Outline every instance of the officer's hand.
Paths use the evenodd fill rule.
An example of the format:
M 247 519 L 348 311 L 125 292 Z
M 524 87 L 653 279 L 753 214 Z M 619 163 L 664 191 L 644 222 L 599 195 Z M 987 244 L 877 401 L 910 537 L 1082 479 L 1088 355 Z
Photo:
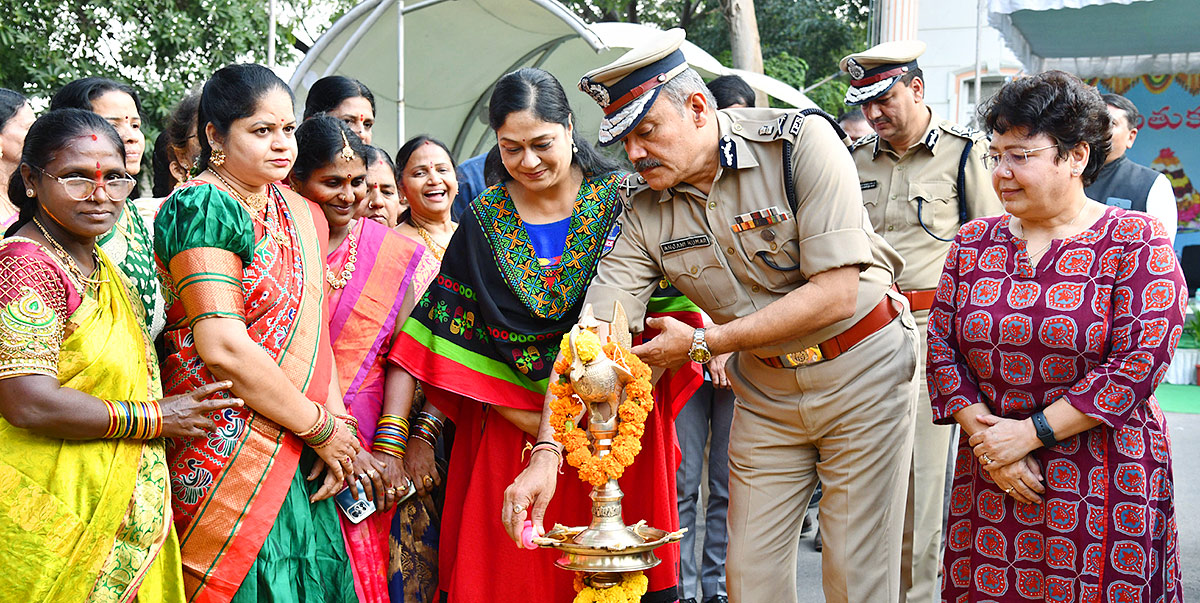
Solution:
M 648 328 L 656 329 L 660 332 L 648 342 L 633 347 L 632 351 L 641 359 L 649 365 L 674 369 L 691 360 L 688 354 L 691 347 L 694 328 L 670 316 L 667 317 L 651 317 L 646 319 L 646 324 Z
M 732 353 L 727 353 L 714 356 L 707 364 L 706 367 L 708 369 L 713 387 L 720 389 L 730 389 L 731 386 L 726 371 L 726 364 Z

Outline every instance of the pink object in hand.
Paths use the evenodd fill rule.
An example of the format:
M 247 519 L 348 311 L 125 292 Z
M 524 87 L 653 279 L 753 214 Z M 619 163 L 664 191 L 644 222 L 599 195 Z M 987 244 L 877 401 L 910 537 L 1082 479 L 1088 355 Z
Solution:
M 522 538 L 522 545 L 525 549 L 534 550 L 539 547 L 532 540 L 535 535 L 535 533 L 532 520 L 526 520 L 523 525 Z

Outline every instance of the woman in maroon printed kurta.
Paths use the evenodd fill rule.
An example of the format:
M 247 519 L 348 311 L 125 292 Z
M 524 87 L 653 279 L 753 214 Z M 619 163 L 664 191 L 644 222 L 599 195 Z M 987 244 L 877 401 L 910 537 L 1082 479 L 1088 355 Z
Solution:
M 1081 189 L 1102 164 L 1108 144 L 1106 107 L 1096 92 L 1062 72 L 1051 72 L 1009 83 L 987 110 L 986 123 L 994 133 L 987 161 L 993 166 L 993 183 L 1009 214 L 970 222 L 961 228 L 948 256 L 930 316 L 928 373 L 935 421 L 963 426 L 950 503 L 943 594 L 943 601 L 1182 602 L 1169 440 L 1162 412 L 1153 396 L 1180 336 L 1186 289 L 1165 229 L 1152 217 L 1087 200 Z

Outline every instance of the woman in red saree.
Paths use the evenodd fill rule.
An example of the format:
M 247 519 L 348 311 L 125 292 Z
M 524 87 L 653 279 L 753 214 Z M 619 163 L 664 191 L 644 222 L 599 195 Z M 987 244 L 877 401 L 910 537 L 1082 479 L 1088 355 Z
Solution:
M 549 550 L 527 550 L 514 546 L 499 518 L 505 489 L 526 466 L 521 450 L 535 441 L 553 363 L 563 334 L 579 319 L 583 296 L 600 259 L 618 234 L 618 190 L 624 175 L 573 132 L 569 107 L 560 84 L 544 70 L 523 69 L 502 77 L 490 101 L 490 118 L 504 163 L 488 175 L 502 181 L 474 199 L 447 249 L 447 261 L 405 325 L 389 358 L 421 381 L 428 400 L 443 410 L 456 425 L 440 542 L 439 586 L 450 602 L 490 600 L 558 603 L 574 597 L 573 574 L 553 566 L 557 555 Z M 640 458 L 625 474 L 625 484 L 637 484 L 637 493 L 624 499 L 626 518 L 665 528 L 676 526 L 674 414 L 701 382 L 695 370 L 675 376 L 673 392 L 656 396 L 657 405 L 646 422 Z M 558 476 L 557 494 L 545 513 L 548 521 L 570 525 L 587 525 L 590 515 L 589 489 L 570 471 Z M 647 601 L 676 601 L 678 547 L 673 545 L 655 551 L 663 562 L 647 573 L 650 583 Z M 529 463 L 558 463 L 552 452 L 540 446 Z M 695 308 L 684 302 L 666 310 Z
M 218 379 L 228 379 L 247 407 L 214 414 L 217 430 L 207 438 L 177 438 L 170 441 L 168 459 L 176 527 L 179 531 L 186 593 L 190 601 L 307 601 L 348 602 L 356 600 L 335 504 L 328 498 L 341 488 L 345 476 L 366 471 L 366 460 L 349 422 L 334 415 L 345 415 L 325 325 L 323 287 L 326 226 L 323 213 L 298 195 L 274 185 L 288 174 L 295 156 L 293 100 L 288 87 L 266 67 L 242 63 L 218 70 L 204 87 L 197 119 L 202 148 L 200 176 L 173 192 L 156 217 L 155 254 L 169 299 L 162 386 L 168 392 L 184 391 Z M 325 481 L 308 483 L 316 478 L 325 469 Z
M 357 524 L 341 518 L 359 601 L 366 603 L 388 603 L 389 532 L 396 502 L 408 487 L 402 458 L 390 454 L 391 448 L 375 445 L 375 428 L 383 415 L 396 416 L 400 402 L 395 380 L 386 379 L 385 361 L 398 321 L 402 323 L 412 306 L 413 276 L 425 250 L 417 243 L 368 218 L 356 218 L 366 197 L 367 148 L 344 123 L 324 114 L 306 120 L 297 130 L 298 156 L 290 178 L 293 189 L 320 206 L 330 225 L 328 263 L 325 282 L 330 326 L 330 336 L 345 405 L 360 424 L 359 440 L 375 456 L 377 473 L 368 472 L 368 487 L 378 510 Z M 405 505 L 419 505 L 419 501 L 410 499 Z

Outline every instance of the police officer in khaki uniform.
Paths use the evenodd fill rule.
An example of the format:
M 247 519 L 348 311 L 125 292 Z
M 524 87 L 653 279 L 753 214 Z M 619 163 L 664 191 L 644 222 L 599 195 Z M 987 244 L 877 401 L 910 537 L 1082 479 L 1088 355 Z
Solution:
M 939 599 L 938 574 L 944 518 L 944 494 L 947 460 L 956 428 L 933 424 L 924 370 L 926 328 L 929 310 L 950 244 L 962 221 L 1003 213 L 991 184 L 991 176 L 981 161 L 989 143 L 982 133 L 956 125 L 933 113 L 924 103 L 924 84 L 917 59 L 927 47 L 920 41 L 888 42 L 843 58 L 839 66 L 852 77 L 845 103 L 860 107 L 875 133 L 857 141 L 852 150 L 867 211 L 875 230 L 905 259 L 905 268 L 897 283 L 909 302 L 921 336 L 920 383 L 915 425 L 912 483 L 905 529 L 904 576 L 909 602 L 929 603 Z
M 601 144 L 622 143 L 637 172 L 626 180 L 621 235 L 601 262 L 586 297 L 600 319 L 610 319 L 617 300 L 625 307 L 631 329 L 640 329 L 647 300 L 665 276 L 714 320 L 715 327 L 695 330 L 672 318 L 649 320 L 661 334 L 633 350 L 651 365 L 673 367 L 688 361 L 705 362 L 714 354 L 734 352 L 726 368 L 737 400 L 729 447 L 730 489 L 727 591 L 733 603 L 796 602 L 797 544 L 805 508 L 819 477 L 825 488 L 821 514 L 824 539 L 823 582 L 827 602 L 892 603 L 901 595 L 900 561 L 904 503 L 911 453 L 918 338 L 910 312 L 892 286 L 904 262 L 871 228 L 863 208 L 852 161 L 842 140 L 822 115 L 775 109 L 716 110 L 710 93 L 678 49 L 684 38 L 682 30 L 671 30 L 584 77 L 579 85 L 606 111 L 598 138 Z M 540 504 L 548 478 L 528 468 L 506 492 L 506 505 Z M 524 514 L 504 514 L 514 535 Z M 636 485 L 627 485 L 627 496 L 638 496 Z

